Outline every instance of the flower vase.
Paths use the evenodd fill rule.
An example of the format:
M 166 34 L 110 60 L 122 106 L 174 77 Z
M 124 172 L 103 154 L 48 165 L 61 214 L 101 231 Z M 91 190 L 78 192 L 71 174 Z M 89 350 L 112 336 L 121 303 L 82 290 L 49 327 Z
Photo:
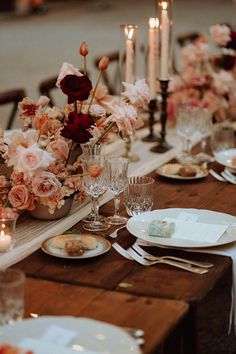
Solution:
M 72 207 L 73 199 L 73 197 L 70 197 L 66 199 L 64 204 L 60 209 L 56 209 L 53 214 L 50 213 L 48 207 L 39 203 L 36 203 L 36 206 L 34 210 L 28 212 L 30 215 L 37 219 L 42 220 L 56 220 L 64 217 L 68 215 Z

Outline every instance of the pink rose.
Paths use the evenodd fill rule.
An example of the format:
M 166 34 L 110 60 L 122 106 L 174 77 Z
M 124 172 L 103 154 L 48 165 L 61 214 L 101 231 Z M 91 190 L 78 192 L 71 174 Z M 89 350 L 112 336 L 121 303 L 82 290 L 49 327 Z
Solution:
M 29 209 L 31 210 L 32 209 L 33 199 L 25 185 L 17 185 L 13 186 L 8 195 L 9 202 L 10 202 L 13 208 L 20 210 Z
M 22 147 L 24 146 L 19 146 L 16 150 L 17 155 L 17 159 L 15 164 L 14 167 L 15 171 L 24 173 L 25 177 L 30 177 L 40 170 L 42 170 L 46 168 L 56 160 L 51 156 L 51 154 L 50 153 L 44 150 L 40 149 L 37 145 L 38 144 L 34 144 L 27 148 Z
M 32 179 L 32 189 L 34 194 L 38 197 L 42 197 L 42 198 L 54 196 L 60 189 L 61 188 L 61 184 L 57 178 L 52 173 L 48 172 L 44 172 Z
M 137 80 L 134 85 L 130 83 L 124 82 L 123 83 L 125 90 L 122 94 L 122 96 L 123 96 L 129 100 L 131 104 L 135 105 L 137 107 L 142 107 L 149 102 L 150 98 L 150 94 L 148 85 L 146 84 L 145 79 L 140 79 L 142 80 Z

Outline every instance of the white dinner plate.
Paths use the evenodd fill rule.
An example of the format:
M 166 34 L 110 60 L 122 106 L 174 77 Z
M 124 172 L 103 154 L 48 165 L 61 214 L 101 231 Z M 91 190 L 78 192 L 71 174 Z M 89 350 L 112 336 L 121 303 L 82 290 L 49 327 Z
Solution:
M 235 173 L 236 171 L 236 166 L 232 164 L 232 160 L 234 156 L 236 159 L 236 150 L 235 148 L 231 148 L 233 149 L 230 149 L 214 153 L 215 159 L 218 163 L 233 170 Z
M 192 165 L 196 172 L 196 175 L 194 176 L 182 176 L 176 173 L 168 173 L 165 166 L 172 165 L 170 164 L 166 164 L 156 169 L 156 173 L 160 176 L 172 179 L 185 180 L 195 180 L 203 178 L 207 176 L 208 174 L 208 170 L 201 166 L 196 165 Z M 183 167 L 183 165 L 175 163 L 176 164 L 172 164 L 176 166 Z
M 216 243 L 196 242 L 191 240 L 175 239 L 169 238 L 153 237 L 148 235 L 148 228 L 150 223 L 155 219 L 173 218 L 177 218 L 181 211 L 186 213 L 198 215 L 198 221 L 203 223 L 214 224 L 227 224 L 229 225 L 236 224 L 236 217 L 231 215 L 207 210 L 194 209 L 170 208 L 168 209 L 161 209 L 143 213 L 132 217 L 128 220 L 127 225 L 127 230 L 136 237 L 148 242 L 159 245 L 179 248 L 204 248 L 218 246 L 230 243 L 236 241 L 236 232 L 233 228 L 229 229 L 218 239 Z
M 92 258 L 103 254 L 109 251 L 111 247 L 111 243 L 103 237 L 98 235 L 93 234 L 95 235 L 91 235 L 97 240 L 97 247 L 93 249 L 89 250 L 87 250 L 81 255 L 68 255 L 64 249 L 60 249 L 52 246 L 51 243 L 54 237 L 58 236 L 54 236 L 49 238 L 42 243 L 41 248 L 44 252 L 52 256 L 61 258 L 72 259 L 81 259 Z M 79 236 L 81 235 L 77 234 L 79 235 L 74 236 L 79 238 Z
M 119 327 L 103 322 L 94 320 L 87 318 L 78 318 L 66 316 L 42 316 L 42 317 L 27 319 L 12 325 L 0 326 L 0 343 L 9 343 L 17 346 L 24 338 L 29 337 L 35 339 L 40 339 L 51 325 L 57 326 L 76 332 L 76 337 L 73 338 L 67 347 L 73 348 L 71 347 L 77 344 L 80 348 L 79 352 L 88 351 L 95 351 L 106 354 L 118 354 L 122 353 L 131 354 L 142 354 L 135 340 Z

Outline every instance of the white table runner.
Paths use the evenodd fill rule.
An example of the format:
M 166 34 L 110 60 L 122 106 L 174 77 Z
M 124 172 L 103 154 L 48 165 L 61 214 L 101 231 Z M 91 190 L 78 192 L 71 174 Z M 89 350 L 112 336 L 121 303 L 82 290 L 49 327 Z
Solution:
M 81 204 L 74 202 L 71 211 L 67 217 L 54 221 L 42 221 L 31 218 L 25 215 L 18 220 L 16 227 L 16 243 L 13 250 L 0 255 L 0 269 L 6 268 L 16 263 L 25 258 L 39 248 L 42 242 L 49 237 L 58 234 L 63 233 L 77 223 L 91 211 L 89 200 Z M 174 147 L 166 153 L 160 154 L 150 152 L 150 148 L 157 143 L 144 143 L 140 139 L 148 134 L 148 128 L 145 128 L 137 132 L 137 140 L 132 143 L 132 151 L 134 151 L 140 156 L 140 161 L 134 163 L 130 163 L 129 168 L 129 175 L 145 175 L 174 158 L 181 150 L 181 143 L 174 129 L 168 130 L 167 137 L 167 141 Z M 113 143 L 104 147 L 103 153 L 107 155 L 121 155 L 124 151 L 124 143 L 122 140 L 118 140 Z M 114 196 L 107 192 L 104 196 L 99 199 L 99 204 L 102 205 L 112 199 Z M 192 138 L 193 144 L 198 143 L 201 135 L 197 134 Z

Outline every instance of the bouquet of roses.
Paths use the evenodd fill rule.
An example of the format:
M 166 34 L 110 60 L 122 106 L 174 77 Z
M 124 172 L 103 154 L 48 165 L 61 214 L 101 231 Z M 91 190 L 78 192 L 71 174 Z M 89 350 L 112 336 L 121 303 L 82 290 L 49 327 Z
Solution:
M 36 103 L 26 96 L 19 104 L 20 117 L 23 123 L 23 129 L 4 136 L 4 131 L 0 131 L 0 149 L 2 158 L 11 171 L 10 176 L 0 176 L 0 200 L 4 206 L 9 206 L 17 210 L 34 210 L 36 201 L 48 207 L 50 213 L 54 213 L 56 208 L 60 209 L 65 204 L 65 199 L 75 194 L 78 199 L 82 199 L 84 195 L 81 180 L 81 170 L 79 161 L 71 161 L 71 153 L 76 145 L 88 142 L 92 144 L 108 141 L 111 134 L 117 133 L 122 137 L 131 136 L 135 133 L 135 129 L 141 124 L 138 118 L 138 109 L 143 107 L 149 100 L 149 89 L 144 80 L 139 80 L 134 84 L 124 83 L 125 90 L 122 94 L 123 99 L 115 101 L 107 92 L 104 86 L 99 85 L 99 80 L 103 72 L 108 66 L 109 61 L 107 57 L 103 57 L 99 64 L 100 74 L 94 89 L 90 80 L 86 74 L 87 70 L 86 59 L 88 52 L 87 44 L 83 42 L 80 48 L 80 53 L 84 60 L 83 74 L 71 64 L 64 63 L 58 76 L 57 85 L 67 96 L 69 102 L 63 110 L 56 107 L 49 107 L 49 98 L 42 95 Z
M 209 43 L 205 37 L 201 36 L 195 42 L 184 47 L 182 51 L 183 68 L 180 73 L 174 76 L 170 84 L 170 88 L 171 94 L 168 101 L 168 113 L 170 118 L 174 118 L 177 105 L 180 103 L 184 103 L 188 102 L 191 105 L 207 108 L 212 111 L 215 121 L 222 121 L 229 118 L 236 119 L 236 33 L 229 25 L 215 25 L 210 27 L 211 36 L 218 48 L 219 53 L 215 54 L 211 54 Z

